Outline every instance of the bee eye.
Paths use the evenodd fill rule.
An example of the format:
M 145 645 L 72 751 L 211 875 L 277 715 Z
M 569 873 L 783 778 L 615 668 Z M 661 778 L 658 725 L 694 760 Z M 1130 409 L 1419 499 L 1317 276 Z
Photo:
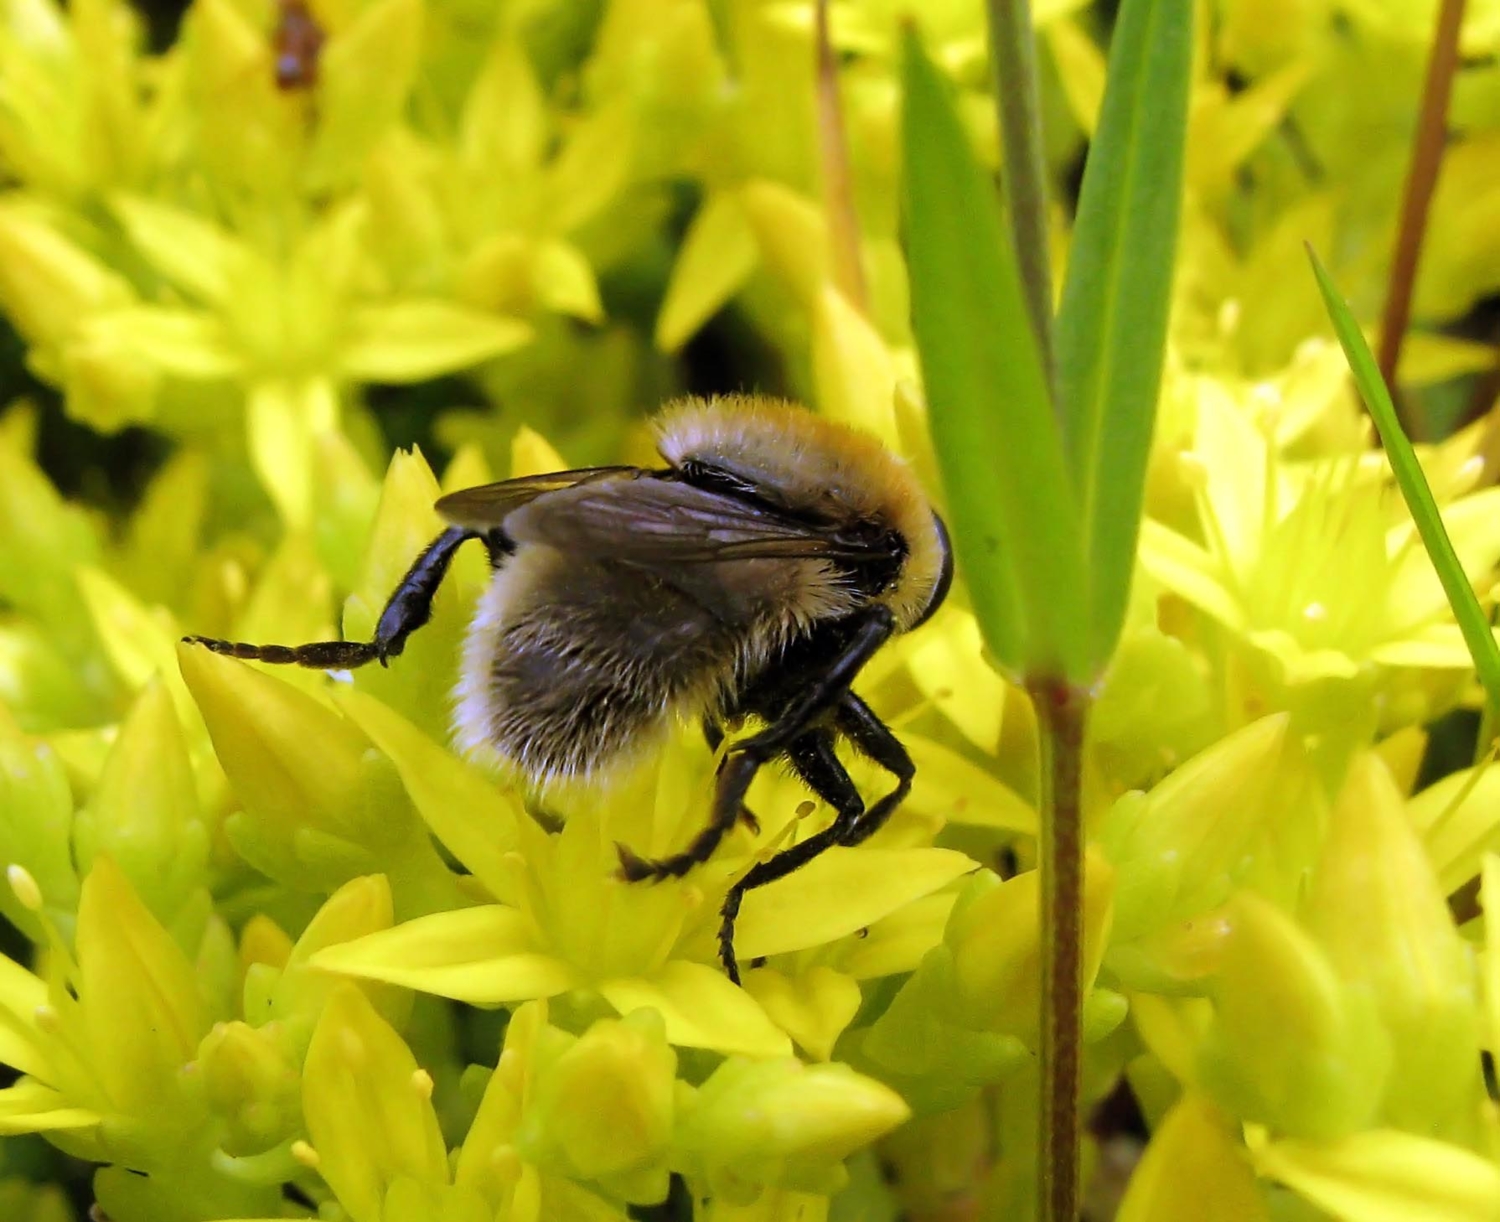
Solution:
M 954 572 L 954 564 L 950 538 L 945 524 L 941 516 L 934 512 L 933 517 L 937 532 L 942 561 L 940 575 L 927 605 L 917 620 L 912 625 L 913 629 L 930 620 L 944 601 L 952 584 Z

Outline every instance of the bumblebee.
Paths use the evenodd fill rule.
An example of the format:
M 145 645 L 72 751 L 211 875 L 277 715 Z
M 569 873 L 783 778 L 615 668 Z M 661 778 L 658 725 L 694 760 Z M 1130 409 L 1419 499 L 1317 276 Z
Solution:
M 416 559 L 384 608 L 371 642 L 322 642 L 290 647 L 187 638 L 220 654 L 332 670 L 388 662 L 429 618 L 432 600 L 458 547 L 470 539 L 484 542 L 494 570 L 467 633 L 456 696 L 455 738 L 465 752 L 499 757 L 537 789 L 561 781 L 601 781 L 649 754 L 680 721 L 700 722 L 712 748 L 748 723 L 753 731 L 732 742 L 719 764 L 708 822 L 681 852 L 649 860 L 619 844 L 620 877 L 633 882 L 681 876 L 710 857 L 745 811 L 744 797 L 758 768 L 783 762 L 836 813 L 828 827 L 749 869 L 726 893 L 719 938 L 722 962 L 735 982 L 734 924 L 744 893 L 785 876 L 833 845 L 857 845 L 879 829 L 910 790 L 915 768 L 903 745 L 849 685 L 884 642 L 927 621 L 948 594 L 954 566 L 946 530 L 911 471 L 875 438 L 787 403 L 746 397 L 680 401 L 655 419 L 662 468 L 598 467 L 509 480 L 443 496 L 436 508 L 451 525 Z M 842 740 L 893 776 L 893 788 L 867 806 L 835 752 Z

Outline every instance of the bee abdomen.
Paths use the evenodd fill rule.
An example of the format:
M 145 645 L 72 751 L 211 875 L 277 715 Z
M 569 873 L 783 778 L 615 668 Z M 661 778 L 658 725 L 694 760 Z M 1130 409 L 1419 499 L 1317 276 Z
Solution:
M 456 720 L 460 746 L 480 756 L 498 756 L 535 784 L 596 779 L 655 748 L 675 717 L 695 718 L 715 701 L 734 669 L 733 630 L 678 590 L 634 569 L 573 560 L 547 548 L 526 546 L 496 574 L 478 607 L 467 643 Z
M 488 729 L 489 745 L 536 781 L 587 779 L 621 761 L 624 756 L 650 747 L 666 725 L 677 694 L 658 677 L 633 672 L 634 682 L 621 683 L 622 667 L 596 664 L 536 642 L 512 642 L 497 657 L 490 674 L 491 714 Z

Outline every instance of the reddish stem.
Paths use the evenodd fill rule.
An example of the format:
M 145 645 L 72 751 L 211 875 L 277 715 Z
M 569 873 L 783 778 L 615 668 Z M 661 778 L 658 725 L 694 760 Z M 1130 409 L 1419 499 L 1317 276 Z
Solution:
M 1378 366 L 1400 409 L 1402 405 L 1395 393 L 1397 368 L 1405 333 L 1409 325 L 1414 286 L 1431 200 L 1435 190 L 1446 139 L 1446 120 L 1459 51 L 1459 38 L 1465 0 L 1442 0 L 1433 44 L 1429 56 L 1419 119 L 1405 189 L 1381 325 Z M 1404 410 L 1402 424 L 1411 436 L 1415 422 L 1405 418 Z

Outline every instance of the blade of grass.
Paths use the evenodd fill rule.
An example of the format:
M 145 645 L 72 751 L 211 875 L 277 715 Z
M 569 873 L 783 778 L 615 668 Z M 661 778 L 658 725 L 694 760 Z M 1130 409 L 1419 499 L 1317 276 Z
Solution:
M 1398 484 L 1443 587 L 1470 652 L 1486 696 L 1488 716 L 1492 724 L 1500 707 L 1500 654 L 1488 618 L 1474 592 L 1445 529 L 1441 515 L 1412 446 L 1402 428 L 1388 388 L 1355 319 L 1311 246 L 1307 251 L 1329 315 L 1361 395 L 1375 423 Z
M 1097 672 L 1108 662 L 1123 621 L 1131 578 L 1166 335 L 1180 205 L 1192 45 L 1192 0 L 1124 0 L 1112 39 L 1106 88 L 1096 134 L 1088 155 L 1056 333 L 1059 384 L 1071 467 L 1081 506 L 1080 524 L 1090 577 L 1091 661 Z
M 1036 48 L 1029 0 L 988 0 L 990 38 L 995 80 L 995 98 L 1003 158 L 1002 177 L 1013 239 L 1033 330 L 1055 412 L 1058 399 L 1052 328 L 1052 297 L 1046 187 L 1036 63 Z
M 993 188 L 970 147 L 946 83 L 927 56 L 915 31 L 908 27 L 904 38 L 902 139 L 904 208 L 910 268 L 913 323 L 930 407 L 930 426 L 947 496 L 954 546 L 987 643 L 998 660 L 1013 671 L 1081 678 L 1087 667 L 1086 593 L 1073 495 L 1011 243 L 1001 223 Z

